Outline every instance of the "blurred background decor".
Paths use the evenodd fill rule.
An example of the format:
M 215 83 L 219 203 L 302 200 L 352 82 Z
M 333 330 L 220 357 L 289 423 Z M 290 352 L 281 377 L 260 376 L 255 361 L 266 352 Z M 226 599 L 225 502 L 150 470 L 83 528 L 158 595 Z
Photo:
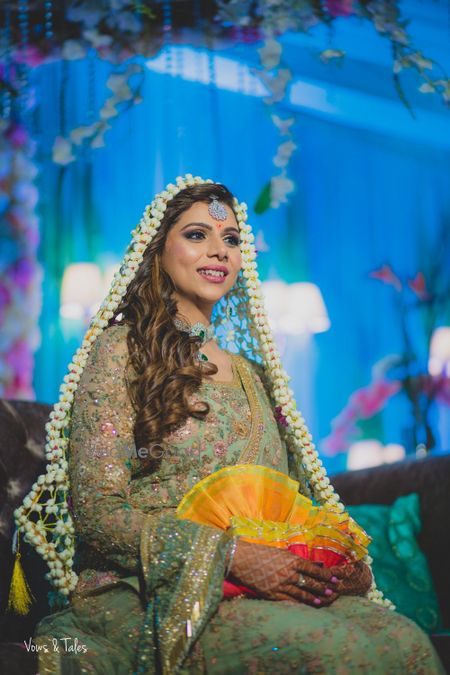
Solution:
M 444 407 L 449 378 L 424 369 L 424 354 L 417 355 L 418 369 L 413 370 L 413 357 L 397 343 L 397 308 L 366 282 L 368 271 L 383 269 L 385 259 L 407 279 L 432 286 L 432 279 L 422 264 L 424 247 L 431 247 L 449 216 L 449 31 L 447 1 L 309 0 L 302 2 L 216 0 L 104 1 L 5 0 L 0 9 L 0 197 L 1 219 L 0 280 L 0 394 L 5 397 L 54 401 L 68 361 L 80 342 L 87 316 L 100 300 L 146 199 L 177 175 L 189 171 L 221 180 L 250 203 L 262 278 L 293 389 L 329 469 L 345 469 L 352 441 L 374 440 L 384 446 L 402 446 L 406 455 L 417 450 L 443 452 L 449 448 L 449 422 Z M 354 391 L 353 407 L 360 406 L 359 435 L 334 423 Z M 401 355 L 397 361 L 365 392 L 372 366 L 394 350 Z M 450 325 L 448 303 L 442 302 L 436 330 Z M 417 302 L 431 311 L 431 303 L 415 294 Z M 354 409 L 345 423 L 356 420 Z M 414 325 L 410 336 L 419 338 Z
M 443 408 L 450 406 L 450 326 L 437 324 L 446 320 L 450 307 L 450 224 L 444 223 L 433 247 L 422 252 L 426 272 L 418 271 L 413 278 L 401 278 L 388 263 L 371 272 L 369 276 L 380 281 L 392 289 L 397 318 L 396 332 L 401 336 L 402 353 L 390 353 L 372 367 L 372 382 L 352 394 L 347 405 L 332 422 L 333 432 L 323 443 L 323 451 L 331 454 L 348 451 L 350 446 L 349 458 L 350 468 L 355 468 L 355 457 L 359 452 L 361 468 L 371 465 L 374 447 L 382 445 L 383 428 L 381 412 L 393 396 L 403 395 L 409 403 L 409 413 L 402 421 L 401 433 L 403 453 L 415 453 L 417 457 L 423 457 L 437 447 L 442 447 L 441 434 L 445 440 L 450 437 L 450 431 Z M 367 436 L 376 437 L 352 445 L 352 439 Z M 394 453 L 394 461 L 401 458 Z

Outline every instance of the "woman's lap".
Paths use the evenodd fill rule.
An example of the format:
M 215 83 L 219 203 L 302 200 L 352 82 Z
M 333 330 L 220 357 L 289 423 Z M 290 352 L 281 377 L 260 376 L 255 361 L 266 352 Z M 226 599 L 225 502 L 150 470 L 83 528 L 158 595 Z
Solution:
M 290 673 L 343 675 L 349 673 L 390 675 L 409 673 L 424 675 L 444 674 L 429 639 L 415 623 L 400 614 L 385 609 L 364 598 L 347 596 L 340 598 L 329 607 L 319 609 L 294 602 L 270 602 L 262 600 L 239 598 L 222 602 L 217 613 L 208 624 L 200 639 L 206 671 L 214 675 L 230 675 L 236 673 Z
M 341 597 L 330 607 L 319 609 L 293 602 L 275 602 L 244 598 L 222 601 L 215 615 L 208 623 L 184 665 L 182 672 L 192 674 L 207 673 L 213 675 L 284 673 L 345 675 L 349 673 L 360 675 L 386 674 L 444 675 L 428 638 L 415 623 L 398 614 L 382 608 L 361 597 Z M 100 675 L 131 675 L 135 669 L 135 659 L 144 613 L 139 596 L 131 587 L 118 586 L 105 592 L 78 600 L 67 610 L 43 619 L 38 626 L 35 642 L 48 643 L 50 654 L 40 658 L 40 675 L 44 674 L 47 661 L 50 674 L 55 675 L 55 658 L 61 657 L 61 674 L 66 675 L 93 673 Z M 79 647 L 86 646 L 87 652 L 75 654 L 66 648 L 75 643 L 77 637 Z M 53 647 L 55 638 L 60 651 L 55 654 Z

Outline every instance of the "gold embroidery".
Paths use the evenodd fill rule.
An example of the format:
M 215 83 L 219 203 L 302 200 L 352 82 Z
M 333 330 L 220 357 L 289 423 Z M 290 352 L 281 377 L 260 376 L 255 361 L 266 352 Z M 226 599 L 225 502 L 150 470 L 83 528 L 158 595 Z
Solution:
M 250 432 L 251 426 L 241 421 L 235 421 L 233 420 L 231 424 L 232 428 L 232 429 L 239 437 L 246 438 L 248 437 Z
M 259 452 L 264 429 L 264 425 L 262 411 L 256 391 L 253 374 L 249 372 L 249 367 L 244 358 L 238 355 L 233 355 L 241 381 L 248 399 L 251 412 L 251 427 L 249 439 L 239 458 L 238 463 L 248 464 L 253 463 L 257 459 Z
M 205 377 L 203 378 L 202 383 L 209 385 L 229 386 L 234 387 L 241 387 L 241 383 L 238 375 L 236 365 L 234 359 L 235 355 L 227 350 L 223 350 L 228 352 L 231 358 L 231 363 L 233 378 L 231 381 L 209 380 Z
M 33 644 L 39 649 L 38 654 L 38 671 L 39 675 L 60 675 L 61 671 L 60 655 L 56 649 L 54 649 L 54 638 L 50 636 L 41 636 L 33 638 Z
M 222 532 L 213 533 L 210 528 L 201 528 L 196 535 L 191 554 L 185 563 L 181 577 L 167 612 L 168 617 L 161 627 L 159 643 L 162 649 L 162 657 L 163 675 L 169 675 L 174 672 L 185 656 L 190 646 L 197 636 L 204 617 L 208 609 L 207 602 L 208 590 L 211 583 L 211 578 L 219 561 L 217 559 L 219 539 L 223 536 Z

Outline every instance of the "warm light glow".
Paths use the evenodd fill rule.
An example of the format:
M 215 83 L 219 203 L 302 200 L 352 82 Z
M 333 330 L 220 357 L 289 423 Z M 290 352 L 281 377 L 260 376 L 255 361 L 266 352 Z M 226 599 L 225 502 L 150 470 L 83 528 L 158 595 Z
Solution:
M 104 280 L 100 268 L 95 263 L 76 263 L 68 266 L 65 270 L 62 283 L 61 292 L 61 302 L 60 313 L 64 318 L 77 319 L 82 319 L 91 316 L 95 313 L 106 294 L 104 288 Z
M 276 280 L 263 282 L 262 287 L 270 324 L 273 330 L 280 333 L 295 335 L 307 333 L 316 333 L 328 330 L 330 326 L 330 322 L 320 290 L 316 285 L 308 282 L 303 282 L 288 284 L 282 281 Z
M 393 463 L 398 461 L 402 461 L 406 455 L 405 447 L 399 444 L 392 443 L 388 444 L 384 447 L 384 463 Z
M 355 470 L 369 468 L 381 465 L 387 463 L 391 463 L 403 460 L 406 454 L 405 448 L 401 445 L 392 443 L 385 446 L 377 440 L 373 439 L 368 439 L 353 443 L 350 447 L 347 458 L 347 470 Z
M 432 336 L 430 348 L 430 354 L 428 366 L 429 373 L 434 376 L 437 376 L 443 373 L 450 377 L 450 327 L 446 326 L 436 328 Z
M 349 448 L 347 460 L 347 470 L 355 470 L 377 466 L 383 463 L 383 446 L 378 440 L 366 440 L 353 443 Z

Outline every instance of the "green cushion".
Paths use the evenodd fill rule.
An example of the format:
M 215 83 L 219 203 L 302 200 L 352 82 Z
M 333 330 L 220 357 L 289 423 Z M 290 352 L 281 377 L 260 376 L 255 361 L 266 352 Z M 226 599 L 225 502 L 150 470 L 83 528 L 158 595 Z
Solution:
M 442 622 L 437 598 L 426 558 L 415 539 L 421 528 L 419 495 L 413 493 L 397 499 L 391 506 L 369 504 L 365 505 L 349 506 L 347 509 L 350 514 L 366 531 L 373 538 L 369 548 L 369 553 L 373 559 L 372 568 L 378 588 L 396 605 L 397 611 L 412 619 L 426 631 L 431 632 L 442 629 Z

